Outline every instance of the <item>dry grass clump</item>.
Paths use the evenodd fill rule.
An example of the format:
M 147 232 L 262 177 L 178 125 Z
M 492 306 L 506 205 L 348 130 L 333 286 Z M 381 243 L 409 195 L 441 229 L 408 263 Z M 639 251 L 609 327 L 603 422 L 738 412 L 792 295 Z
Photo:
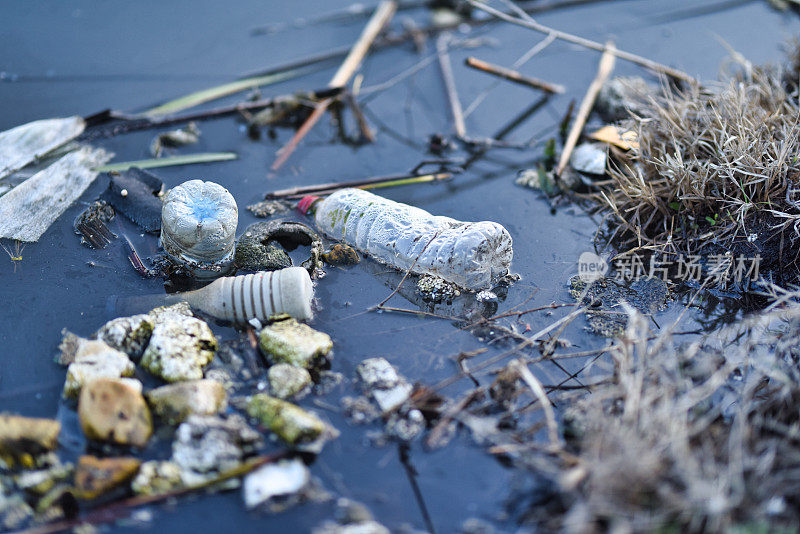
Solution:
M 702 254 L 709 245 L 737 254 L 761 254 L 771 260 L 779 256 L 783 266 L 795 262 L 800 236 L 800 175 L 798 127 L 800 108 L 788 91 L 780 73 L 772 69 L 747 67 L 743 74 L 713 89 L 695 86 L 676 92 L 666 90 L 645 96 L 647 113 L 631 118 L 625 125 L 638 133 L 639 147 L 611 164 L 611 185 L 600 194 L 600 199 L 610 210 L 617 225 L 613 236 L 624 249 L 643 248 L 667 253 Z
M 613 352 L 613 376 L 574 405 L 576 438 L 570 442 L 573 468 L 563 477 L 568 511 L 553 528 L 574 532 L 718 532 L 739 529 L 750 532 L 794 530 L 800 522 L 800 305 L 785 311 L 768 313 L 686 347 L 676 347 L 668 334 L 649 341 L 648 321 L 635 313 Z

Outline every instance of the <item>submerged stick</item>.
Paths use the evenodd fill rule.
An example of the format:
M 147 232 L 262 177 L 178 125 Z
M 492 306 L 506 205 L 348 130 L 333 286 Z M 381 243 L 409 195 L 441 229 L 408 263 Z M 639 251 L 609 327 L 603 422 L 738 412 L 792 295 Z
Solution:
M 441 35 L 437 41 L 437 53 L 443 79 L 450 108 L 456 135 L 460 138 L 466 138 L 466 130 L 462 108 L 457 91 L 448 52 L 449 35 Z
M 548 430 L 548 436 L 552 447 L 556 450 L 561 449 L 561 443 L 559 437 L 557 424 L 553 408 L 542 385 L 531 372 L 525 363 L 520 359 L 516 359 L 510 364 L 516 371 L 519 376 L 531 390 L 535 396 L 540 402 L 543 409 Z
M 394 15 L 397 5 L 393 0 L 384 0 L 378 7 L 347 56 L 328 85 L 332 88 L 345 86 L 359 67 L 374 40 Z M 314 110 L 298 130 L 289 142 L 277 152 L 277 157 L 271 168 L 272 172 L 278 170 L 288 159 L 305 136 L 318 121 L 332 102 L 333 98 L 327 98 L 317 104 Z
M 99 166 L 93 169 L 96 172 L 124 171 L 133 167 L 137 167 L 143 169 L 183 165 L 224 161 L 232 160 L 238 157 L 236 153 L 230 152 L 214 152 L 212 153 L 199 153 L 160 158 L 115 163 Z
M 601 43 L 548 27 L 537 22 L 526 14 L 524 20 L 513 16 L 509 14 L 491 7 L 478 0 L 466 0 L 473 6 L 502 20 L 539 32 L 554 36 L 558 39 L 598 51 L 606 52 L 606 47 Z M 632 53 L 614 49 L 612 55 L 637 64 L 657 73 L 662 74 L 690 83 L 697 83 L 696 79 L 682 71 Z M 518 8 L 523 14 L 524 11 Z
M 413 174 L 388 176 L 343 182 L 333 182 L 292 188 L 275 191 L 267 194 L 266 199 L 276 199 L 301 197 L 310 194 L 329 194 L 344 188 L 353 188 L 370 189 L 400 185 L 429 182 L 450 179 L 453 175 L 448 172 L 440 172 L 421 175 Z
M 571 155 L 575 147 L 601 88 L 611 73 L 613 69 L 615 61 L 614 46 L 610 41 L 606 46 L 606 50 L 601 58 L 596 76 L 590 85 L 584 98 L 580 106 L 574 122 L 568 136 L 557 167 L 555 171 L 555 176 L 560 176 L 568 163 Z
M 468 67 L 497 76 L 501 78 L 515 83 L 533 88 L 542 90 L 549 93 L 563 93 L 565 90 L 564 86 L 558 84 L 554 84 L 535 78 L 526 76 L 514 70 L 503 67 L 486 62 L 473 57 L 467 57 L 465 63 Z

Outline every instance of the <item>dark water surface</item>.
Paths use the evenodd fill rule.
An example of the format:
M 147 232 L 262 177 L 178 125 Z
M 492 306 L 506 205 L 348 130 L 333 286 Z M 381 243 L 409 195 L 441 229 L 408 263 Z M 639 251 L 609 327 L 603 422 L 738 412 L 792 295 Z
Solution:
M 249 0 L 226 3 L 209 1 L 65 2 L 27 0 L 0 4 L 0 131 L 39 118 L 92 113 L 107 107 L 132 111 L 260 69 L 354 42 L 364 22 L 327 23 L 265 35 L 251 35 L 252 28 L 333 11 L 348 5 L 347 1 L 268 2 Z M 342 432 L 311 465 L 312 472 L 331 493 L 362 501 L 391 529 L 426 527 L 396 445 L 375 448 L 366 435 L 379 426 L 350 426 L 335 409 L 342 395 L 355 395 L 354 369 L 365 357 L 384 356 L 412 380 L 431 385 L 457 371 L 451 356 L 486 346 L 478 338 L 441 320 L 394 314 L 363 313 L 392 291 L 368 260 L 350 269 L 329 268 L 316 293 L 322 307 L 312 326 L 333 336 L 335 347 L 333 368 L 348 379 L 326 397 L 309 397 L 300 402 L 321 412 Z M 70 411 L 59 405 L 64 369 L 53 363 L 62 328 L 87 336 L 111 317 L 104 307 L 109 294 L 124 297 L 162 292 L 161 280 L 144 280 L 128 266 L 120 240 L 100 252 L 81 246 L 71 222 L 108 184 L 101 176 L 36 244 L 27 244 L 17 265 L 0 256 L 3 281 L 0 327 L 0 410 L 35 416 L 70 418 Z M 450 120 L 437 64 L 369 100 L 367 112 L 395 134 L 380 129 L 376 143 L 353 149 L 338 142 L 328 120 L 323 118 L 278 175 L 267 176 L 275 152 L 293 133 L 280 129 L 276 140 L 250 141 L 239 123 L 230 118 L 201 123 L 201 141 L 178 152 L 233 150 L 240 155 L 237 161 L 156 170 L 169 188 L 193 177 L 216 181 L 230 190 L 240 206 L 239 231 L 257 220 L 243 207 L 261 199 L 266 191 L 298 185 L 406 172 L 426 157 L 425 140 L 434 132 L 450 133 Z M 495 151 L 450 183 L 383 190 L 382 194 L 458 220 L 497 220 L 514 236 L 514 271 L 522 276 L 498 310 L 570 301 L 565 285 L 581 252 L 589 250 L 596 223 L 576 208 L 562 208 L 554 215 L 538 193 L 514 185 L 515 172 L 541 158 L 541 148 L 524 152 Z M 720 38 L 755 63 L 781 60 L 780 45 L 799 29 L 795 15 L 773 12 L 765 2 L 755 1 L 712 14 L 665 22 L 657 16 L 714 2 L 612 1 L 539 15 L 539 22 L 600 41 L 613 36 L 618 47 L 680 68 L 702 79 L 715 79 L 726 53 Z M 466 518 L 479 517 L 513 531 L 515 488 L 528 488 L 527 476 L 506 468 L 476 446 L 465 431 L 443 450 L 426 453 L 418 442 L 411 443 L 410 460 L 434 525 L 439 532 L 455 532 Z M 164 531 L 306 531 L 332 515 L 333 504 L 306 504 L 277 515 L 245 511 L 238 491 L 183 499 L 176 506 L 154 507 L 153 525 Z M 598 53 L 556 42 L 520 70 L 566 86 L 569 92 L 553 99 L 509 136 L 508 141 L 524 142 L 537 135 L 551 136 L 571 99 L 580 99 L 596 71 Z M 460 96 L 465 107 L 494 80 L 461 65 L 466 55 L 509 66 L 542 37 L 535 32 L 497 23 L 462 36 L 491 38 L 489 46 L 451 53 Z M 468 132 L 475 137 L 492 135 L 540 96 L 525 88 L 501 82 L 467 120 Z M 362 69 L 365 87 L 387 80 L 420 60 L 410 44 L 372 54 Z M 152 131 L 96 142 L 116 153 L 115 161 L 147 158 Z M 265 96 L 325 86 L 336 67 L 265 89 Z M 122 226 L 145 257 L 156 252 L 157 240 L 122 220 Z M 579 351 L 599 346 L 605 341 L 585 333 L 579 323 L 567 335 Z M 559 383 L 565 373 L 550 363 L 533 369 L 544 384 Z M 558 309 L 551 317 L 541 312 L 524 318 L 535 332 L 565 313 Z M 640 68 L 618 60 L 615 75 L 641 74 Z M 426 25 L 426 11 L 400 12 L 393 24 L 409 16 Z M 73 456 L 83 451 L 81 440 L 65 439 L 64 449 Z M 443 392 L 454 397 L 471 385 L 462 380 Z M 225 340 L 239 336 L 232 328 L 215 328 Z M 484 359 L 503 350 L 490 345 Z M 664 322 L 677 312 L 670 309 L 662 314 Z M 582 362 L 571 362 L 567 369 L 576 371 Z M 396 306 L 412 306 L 395 296 Z

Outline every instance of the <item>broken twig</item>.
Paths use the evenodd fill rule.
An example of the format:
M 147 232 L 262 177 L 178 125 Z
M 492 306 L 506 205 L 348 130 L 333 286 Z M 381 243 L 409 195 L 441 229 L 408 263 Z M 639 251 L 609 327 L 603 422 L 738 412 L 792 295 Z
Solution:
M 215 162 L 232 160 L 238 157 L 236 153 L 230 152 L 215 152 L 211 153 L 199 153 L 168 157 L 107 164 L 95 168 L 94 171 L 99 172 L 124 171 L 134 167 L 142 169 L 184 165 Z
M 473 57 L 469 57 L 464 61 L 467 66 L 499 77 L 518 84 L 542 90 L 549 93 L 563 93 L 565 90 L 564 86 L 544 81 L 536 78 L 525 76 L 514 70 L 492 64 Z
M 593 107 L 598 94 L 613 69 L 615 60 L 614 50 L 615 50 L 613 43 L 609 42 L 606 46 L 606 50 L 601 58 L 596 76 L 590 85 L 585 96 L 580 106 L 574 122 L 568 136 L 557 167 L 555 173 L 556 176 L 560 176 L 567 164 L 580 136 L 587 119 Z
M 437 53 L 449 104 L 453 120 L 454 129 L 458 138 L 466 138 L 466 130 L 462 108 L 457 91 L 448 52 L 448 47 L 450 39 L 450 35 L 446 34 L 439 37 L 436 44 L 437 48 Z
M 391 19 L 395 12 L 397 6 L 393 0 L 384 0 L 378 7 L 349 53 L 329 83 L 332 88 L 345 86 L 359 67 L 376 37 Z M 333 98 L 327 98 L 316 105 L 313 111 L 288 143 L 279 150 L 276 159 L 271 168 L 272 172 L 278 170 L 288 159 L 305 136 L 318 121 L 333 101 Z
M 516 9 L 527 18 L 521 19 L 491 7 L 478 0 L 466 0 L 473 6 L 502 20 L 543 33 L 554 36 L 558 39 L 582 46 L 591 49 L 605 52 L 606 48 L 603 44 L 565 32 L 553 29 L 538 23 L 519 8 Z M 638 55 L 615 49 L 613 55 L 622 59 L 635 63 L 659 74 L 664 74 L 689 83 L 697 83 L 696 79 L 682 71 L 662 64 Z
M 309 194 L 322 195 L 327 195 L 344 188 L 351 188 L 369 189 L 444 180 L 451 178 L 452 174 L 448 172 L 441 172 L 421 175 L 413 174 L 388 176 L 343 182 L 333 182 L 292 188 L 275 191 L 267 194 L 266 199 L 295 199 Z

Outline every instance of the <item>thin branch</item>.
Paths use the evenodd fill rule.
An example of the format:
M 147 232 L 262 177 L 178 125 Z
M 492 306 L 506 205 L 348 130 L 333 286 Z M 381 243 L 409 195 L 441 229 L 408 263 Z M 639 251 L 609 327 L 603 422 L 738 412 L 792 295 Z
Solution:
M 554 450 L 562 449 L 562 444 L 558 432 L 558 428 L 553 408 L 541 384 L 531 372 L 522 360 L 516 359 L 510 363 L 510 367 L 514 368 L 520 377 L 531 390 L 541 403 L 543 409 L 548 430 L 548 434 L 551 445 Z
M 535 78 L 523 75 L 515 70 L 492 64 L 478 59 L 474 57 L 467 57 L 464 63 L 469 67 L 484 72 L 521 85 L 542 90 L 549 93 L 563 93 L 565 90 L 564 86 L 552 83 Z
M 344 87 L 357 70 L 367 53 L 371 45 L 379 33 L 388 23 L 394 15 L 397 5 L 393 0 L 383 0 L 376 10 L 347 56 L 329 83 L 330 87 Z M 311 114 L 298 130 L 289 142 L 276 153 L 277 157 L 271 168 L 272 171 L 277 171 L 288 159 L 308 132 L 312 129 L 325 112 L 334 99 L 328 98 L 318 103 Z
M 550 28 L 537 22 L 525 13 L 525 20 L 518 18 L 491 7 L 478 0 L 467 0 L 471 5 L 500 19 L 538 32 L 555 35 L 558 39 L 595 50 L 605 52 L 606 48 L 603 44 L 565 32 Z M 612 53 L 617 57 L 632 62 L 660 74 L 664 74 L 689 83 L 697 83 L 696 79 L 682 71 L 662 64 L 638 55 L 615 49 Z
M 450 39 L 449 34 L 444 34 L 437 39 L 437 53 L 448 100 L 452 116 L 454 129 L 458 138 L 466 138 L 466 129 L 464 119 L 463 112 L 456 88 L 455 81 L 448 52 L 448 46 Z
M 584 126 L 593 107 L 596 99 L 603 85 L 613 70 L 615 59 L 613 43 L 609 42 L 606 46 L 606 50 L 603 54 L 600 61 L 597 74 L 589 87 L 580 107 L 568 136 L 557 167 L 555 171 L 556 176 L 560 176 L 565 168 L 581 134 Z

